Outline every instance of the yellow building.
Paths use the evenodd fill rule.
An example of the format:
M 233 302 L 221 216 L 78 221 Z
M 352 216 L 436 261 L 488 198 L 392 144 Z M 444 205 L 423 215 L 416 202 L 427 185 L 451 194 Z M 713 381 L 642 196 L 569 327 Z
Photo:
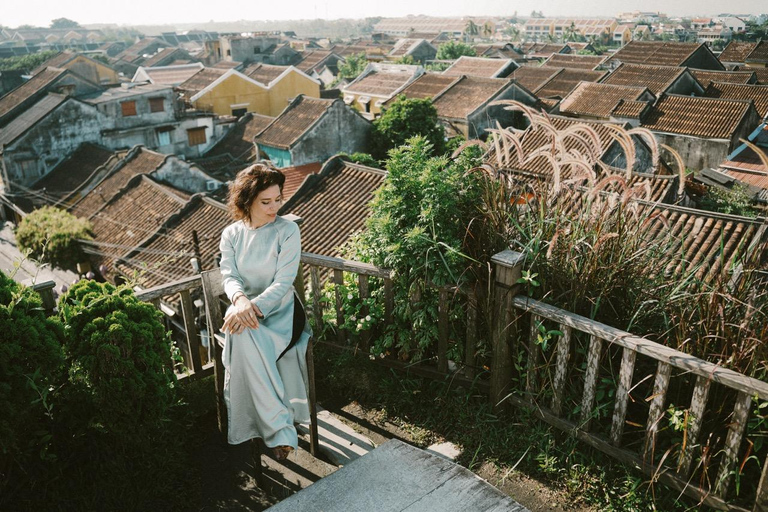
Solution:
M 288 106 L 292 99 L 301 94 L 314 98 L 320 98 L 320 82 L 292 66 L 273 66 L 262 64 L 255 64 L 241 71 L 230 69 L 190 98 L 190 102 L 199 110 L 207 111 L 222 115 L 234 115 L 239 117 L 247 112 L 276 117 Z
M 33 74 L 47 67 L 51 67 L 70 70 L 80 76 L 98 84 L 107 85 L 112 85 L 120 83 L 117 71 L 106 64 L 81 54 L 66 51 L 60 53 L 49 59 L 36 69 Z

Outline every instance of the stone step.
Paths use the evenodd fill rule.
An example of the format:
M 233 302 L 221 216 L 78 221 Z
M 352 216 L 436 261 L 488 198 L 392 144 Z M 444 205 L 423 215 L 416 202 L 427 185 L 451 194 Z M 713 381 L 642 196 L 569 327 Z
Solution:
M 368 453 L 375 448 L 375 444 L 367 437 L 357 432 L 334 416 L 328 411 L 318 407 L 318 427 L 319 447 L 322 454 L 336 466 L 343 466 Z M 308 436 L 309 428 L 308 424 L 303 424 L 296 428 L 300 434 Z

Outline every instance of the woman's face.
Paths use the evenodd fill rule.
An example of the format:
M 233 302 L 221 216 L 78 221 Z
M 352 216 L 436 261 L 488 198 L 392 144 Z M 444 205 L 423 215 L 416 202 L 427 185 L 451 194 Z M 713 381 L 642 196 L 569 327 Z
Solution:
M 250 223 L 252 227 L 257 227 L 266 224 L 275 220 L 278 211 L 283 203 L 282 194 L 278 185 L 273 185 L 258 194 L 251 204 L 250 209 Z

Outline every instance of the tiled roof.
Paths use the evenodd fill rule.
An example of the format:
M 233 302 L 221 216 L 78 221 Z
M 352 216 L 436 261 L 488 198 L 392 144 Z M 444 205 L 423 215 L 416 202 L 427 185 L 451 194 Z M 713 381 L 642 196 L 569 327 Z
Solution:
M 141 174 L 148 174 L 156 170 L 165 160 L 167 156 L 142 148 L 138 148 L 135 153 L 130 154 L 104 179 L 69 210 L 77 217 L 88 217 L 97 211 L 126 185 L 135 176 Z
M 161 67 L 147 68 L 143 68 L 143 72 L 148 75 L 152 83 L 156 84 L 177 86 L 187 81 L 201 71 L 203 65 L 191 65 L 186 64 L 182 65 L 174 65 Z
M 10 144 L 67 100 L 68 96 L 50 93 L 28 108 L 0 130 L 0 150 L 4 146 Z
M 622 100 L 637 100 L 646 92 L 648 88 L 611 85 L 599 83 L 581 82 L 560 102 L 560 109 L 562 113 L 576 116 L 583 115 L 608 119 L 613 111 Z
M 685 68 L 666 66 L 646 65 L 630 64 L 622 63 L 601 82 L 614 85 L 635 86 L 646 87 L 652 91 L 655 95 L 659 95 L 667 90 L 686 70 Z
M 231 61 L 220 61 L 215 63 L 208 67 L 210 70 L 210 68 L 227 70 L 239 67 L 243 63 Z
M 754 42 L 743 42 L 732 40 L 728 44 L 723 50 L 719 57 L 720 62 L 744 63 L 748 55 L 753 51 L 757 44 Z
M 343 91 L 361 94 L 367 94 L 386 97 L 390 97 L 411 80 L 413 73 L 409 72 L 381 71 L 373 71 L 359 80 L 350 83 Z
M 533 92 L 538 96 L 544 98 L 551 98 L 556 97 L 563 98 L 577 85 L 583 81 L 596 82 L 607 74 L 603 71 L 598 71 L 574 69 L 563 69 L 562 71 L 541 86 Z
M 752 100 L 758 113 L 761 118 L 768 115 L 768 85 L 747 85 L 727 83 L 712 82 L 707 88 L 704 94 L 705 97 L 716 98 L 722 98 L 748 100 Z
M 404 95 L 410 99 L 417 99 L 434 98 L 438 95 L 458 79 L 457 77 L 443 75 L 436 73 L 426 73 L 421 76 L 412 82 L 399 92 L 397 96 Z M 385 105 L 395 101 L 396 97 L 393 97 L 385 103 Z
M 289 66 L 279 66 L 260 63 L 256 63 L 249 66 L 242 71 L 243 74 L 266 86 L 271 82 L 277 78 L 289 68 Z
M 329 256 L 340 256 L 338 248 L 350 239 L 351 235 L 364 229 L 366 219 L 370 216 L 370 210 L 368 205 L 373 198 L 374 192 L 383 185 L 387 172 L 351 163 L 337 157 L 327 161 L 319 175 L 309 176 L 297 193 L 279 210 L 281 215 L 292 213 L 304 219 L 301 228 L 303 251 Z
M 88 97 L 82 101 L 92 104 L 108 103 L 117 100 L 148 93 L 166 91 L 171 92 L 172 87 L 167 85 L 161 84 L 144 83 L 142 84 L 135 84 L 129 88 L 117 87 L 109 88 L 97 95 Z
M 510 59 L 506 60 L 502 59 L 493 59 L 478 57 L 461 56 L 448 68 L 442 73 L 447 76 L 458 76 L 462 75 L 489 78 L 494 78 L 498 76 L 515 63 Z
M 768 41 L 764 40 L 758 42 L 756 46 L 750 54 L 746 57 L 746 62 L 754 62 L 768 64 Z
M 289 149 L 323 116 L 336 100 L 331 100 L 312 98 L 300 95 L 273 121 L 256 138 L 256 142 L 261 145 L 285 149 Z
M 706 89 L 710 82 L 718 82 L 738 84 L 744 84 L 755 83 L 752 81 L 756 79 L 754 71 L 714 71 L 706 70 L 690 69 L 690 71 L 703 87 Z
M 389 52 L 388 57 L 402 57 L 406 55 L 413 48 L 424 40 L 422 39 L 405 38 L 403 39 L 399 39 L 395 44 L 393 49 Z
M 557 44 L 535 43 L 526 54 L 530 57 L 534 57 L 547 58 L 556 53 L 560 53 L 568 46 L 564 44 Z
M 467 76 L 457 81 L 437 98 L 433 102 L 439 117 L 463 119 L 486 103 L 492 100 L 497 94 L 510 85 L 510 81 L 504 79 L 471 77 Z
M 302 185 L 308 176 L 316 174 L 320 171 L 323 165 L 321 162 L 316 162 L 299 166 L 283 168 L 279 170 L 285 175 L 286 179 L 283 188 L 283 200 L 286 202 L 290 200 L 296 193 Z
M 534 91 L 562 71 L 562 68 L 558 69 L 550 67 L 526 66 L 522 66 L 513 72 L 510 78 L 514 79 L 527 89 L 531 91 Z
M 133 45 L 127 48 L 122 52 L 118 54 L 115 58 L 129 62 L 133 62 L 142 57 L 153 44 L 158 44 L 162 47 L 169 47 L 168 43 L 158 38 L 144 38 Z
M 169 191 L 168 188 L 160 186 L 147 176 L 140 176 L 131 180 L 127 187 L 89 217 L 95 237 L 95 242 L 99 244 L 111 244 L 97 246 L 100 254 L 93 255 L 97 265 L 104 264 L 110 270 L 114 260 L 152 234 L 173 214 L 181 210 L 185 200 Z
M 266 128 L 275 118 L 253 113 L 249 113 L 241 119 L 238 122 L 219 142 L 205 154 L 205 158 L 228 154 L 238 161 L 249 162 L 253 161 L 257 157 L 254 145 L 254 138 Z
M 624 63 L 643 64 L 662 66 L 682 66 L 686 61 L 702 44 L 696 43 L 663 42 L 659 41 L 630 41 L 606 61 L 606 65 L 608 62 L 619 61 Z
M 62 68 L 62 66 L 74 59 L 78 54 L 67 51 L 58 53 L 33 70 L 31 74 L 35 75 L 36 74 L 48 67 L 57 68 Z
M 322 50 L 311 50 L 303 53 L 303 59 L 297 64 L 295 66 L 305 73 L 311 73 L 322 64 L 324 60 L 331 56 L 333 52 Z
M 0 98 L 0 126 L 6 122 L 6 117 L 19 107 L 22 103 L 28 100 L 58 79 L 68 71 L 56 68 L 46 68 L 36 74 L 26 82 L 21 85 Z
M 763 85 L 768 85 L 768 67 L 764 68 L 753 68 L 752 70 L 755 74 L 757 78 L 757 83 Z
M 625 100 L 621 100 L 611 112 L 611 117 L 622 118 L 629 118 L 640 119 L 643 114 L 653 107 L 649 102 L 643 101 Z
M 114 155 L 112 151 L 92 143 L 83 143 L 70 155 L 47 174 L 35 183 L 31 188 L 43 192 L 47 195 L 57 198 L 62 198 L 76 189 L 82 184 L 99 168 L 107 164 Z
M 649 112 L 642 124 L 646 128 L 656 131 L 710 138 L 729 140 L 751 108 L 750 102 L 744 101 L 694 97 L 674 95 L 666 95 L 659 100 Z
M 184 93 L 186 98 L 190 98 L 197 94 L 223 75 L 228 70 L 219 68 L 204 68 L 184 82 L 180 84 L 177 88 Z
M 130 277 L 137 270 L 141 272 L 139 279 L 141 286 L 145 289 L 193 275 L 194 271 L 191 266 L 190 259 L 195 256 L 193 241 L 193 230 L 197 233 L 201 258 L 200 264 L 203 270 L 209 270 L 216 267 L 215 261 L 218 254 L 221 235 L 224 228 L 232 222 L 224 204 L 198 195 L 192 198 L 178 214 L 172 216 L 148 239 L 131 251 L 123 251 L 124 256 L 115 264 L 116 270 Z
M 561 54 L 558 53 L 554 54 L 542 64 L 543 66 L 565 68 L 592 70 L 601 64 L 605 60 L 605 56 L 567 54 Z

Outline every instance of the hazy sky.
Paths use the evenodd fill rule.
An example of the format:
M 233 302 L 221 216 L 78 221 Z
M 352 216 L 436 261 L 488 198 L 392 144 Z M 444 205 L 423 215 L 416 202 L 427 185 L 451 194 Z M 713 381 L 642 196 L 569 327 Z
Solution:
M 578 2 L 563 0 L 345 0 L 233 0 L 227 1 L 205 0 L 187 0 L 178 3 L 171 0 L 77 0 L 71 3 L 58 0 L 3 0 L 4 5 L 0 12 L 0 24 L 13 27 L 23 24 L 48 26 L 52 19 L 64 17 L 83 23 L 149 24 L 182 23 L 213 21 L 360 18 L 370 16 L 396 17 L 411 14 L 421 14 L 437 16 L 488 15 L 528 14 L 534 9 L 543 11 L 546 16 L 615 16 L 618 12 L 636 10 L 665 12 L 670 15 L 712 15 L 725 11 L 756 14 L 768 11 L 768 3 L 764 0 L 731 0 L 725 1 L 703 0 L 594 0 Z

